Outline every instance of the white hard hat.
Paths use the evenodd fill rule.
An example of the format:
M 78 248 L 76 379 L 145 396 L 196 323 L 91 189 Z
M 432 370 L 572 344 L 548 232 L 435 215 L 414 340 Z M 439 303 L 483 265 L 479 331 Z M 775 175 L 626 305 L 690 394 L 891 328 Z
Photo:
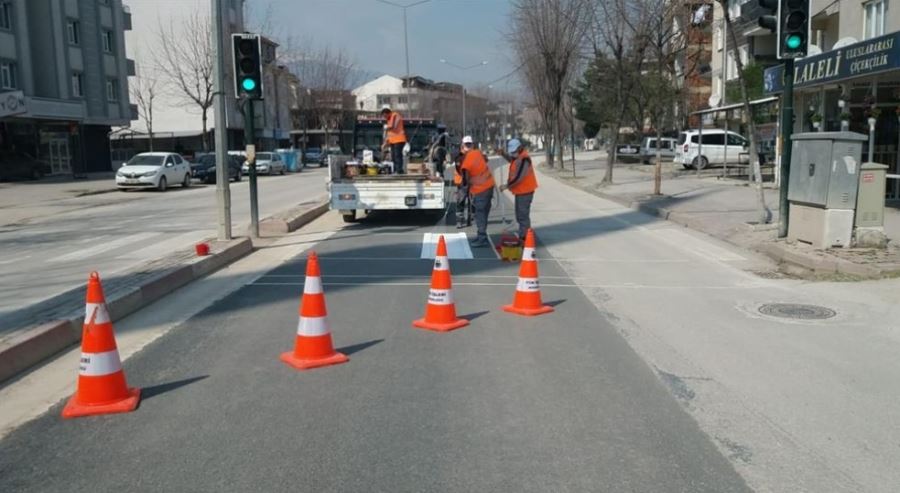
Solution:
M 390 105 L 384 104 L 386 105 L 383 105 L 381 110 L 382 112 L 387 111 L 391 111 L 391 109 Z
M 464 144 L 473 144 L 474 142 L 472 136 L 471 136 L 468 135 L 463 137 L 462 142 Z

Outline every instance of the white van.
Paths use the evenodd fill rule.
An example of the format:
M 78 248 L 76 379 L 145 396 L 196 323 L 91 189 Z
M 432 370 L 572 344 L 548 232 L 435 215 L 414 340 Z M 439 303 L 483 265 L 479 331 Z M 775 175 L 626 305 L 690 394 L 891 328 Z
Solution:
M 656 159 L 657 151 L 657 137 L 645 137 L 642 142 L 640 151 L 642 163 L 649 164 Z M 672 138 L 660 138 L 659 151 L 661 158 L 665 161 L 674 159 L 675 155 L 676 139 Z
M 720 165 L 749 165 L 748 140 L 744 137 L 734 132 L 717 129 L 704 129 L 702 133 L 702 147 L 700 143 L 700 130 L 691 130 L 685 131 L 680 134 L 676 151 L 675 162 L 680 163 L 687 169 L 705 168 L 711 164 Z

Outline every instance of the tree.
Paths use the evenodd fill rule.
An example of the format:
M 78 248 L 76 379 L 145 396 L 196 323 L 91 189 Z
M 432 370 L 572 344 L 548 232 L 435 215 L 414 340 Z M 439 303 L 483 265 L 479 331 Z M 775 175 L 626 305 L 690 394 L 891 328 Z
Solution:
M 145 66 L 140 66 L 137 71 L 138 75 L 131 80 L 129 85 L 132 101 L 134 101 L 137 107 L 139 117 L 144 123 L 148 134 L 149 148 L 151 152 L 154 150 L 153 114 L 155 101 L 159 94 L 158 81 L 153 74 L 145 72 Z
M 749 149 L 749 158 L 754 177 L 757 199 L 758 222 L 763 225 L 771 222 L 772 214 L 766 205 L 764 191 L 762 187 L 762 180 L 760 162 L 758 153 L 756 124 L 750 103 L 749 93 L 743 61 L 737 52 L 738 42 L 729 12 L 727 0 L 717 0 L 723 12 L 726 28 L 730 34 L 732 55 L 736 63 L 741 96 L 743 103 L 743 117 L 748 127 Z M 781 211 L 783 215 L 788 211 Z
M 591 2 L 587 0 L 515 0 L 512 5 L 513 39 L 516 55 L 523 67 L 523 76 L 544 121 L 544 132 L 550 142 L 547 148 L 547 166 L 554 167 L 553 148 L 558 146 L 562 151 L 563 137 L 563 126 L 560 122 L 565 121 L 565 97 L 580 64 L 585 34 L 588 30 Z
M 185 18 L 181 23 L 164 25 L 160 23 L 156 31 L 156 44 L 159 48 L 154 57 L 158 72 L 162 75 L 172 91 L 179 96 L 183 104 L 199 107 L 202 120 L 202 151 L 209 151 L 208 132 L 208 115 L 213 103 L 214 89 L 214 70 L 212 41 L 210 34 L 212 29 L 209 15 L 197 9 Z

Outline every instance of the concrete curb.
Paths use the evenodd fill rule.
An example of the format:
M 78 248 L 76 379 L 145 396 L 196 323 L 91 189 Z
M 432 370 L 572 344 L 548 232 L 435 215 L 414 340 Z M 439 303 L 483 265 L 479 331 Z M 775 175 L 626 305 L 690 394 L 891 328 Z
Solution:
M 225 242 L 212 242 L 210 256 L 193 258 L 188 263 L 171 269 L 125 292 L 108 297 L 107 304 L 111 317 L 114 322 L 154 302 L 179 288 L 225 266 L 250 253 L 253 249 L 252 242 L 248 237 Z M 0 344 L 0 382 L 7 380 L 80 341 L 84 314 L 81 308 L 65 318 L 45 323 L 20 332 Z
M 327 199 L 318 203 L 311 208 L 307 206 L 302 206 L 292 209 L 286 213 L 264 219 L 260 223 L 260 235 L 273 235 L 286 234 L 299 229 L 317 218 L 328 211 L 330 203 Z

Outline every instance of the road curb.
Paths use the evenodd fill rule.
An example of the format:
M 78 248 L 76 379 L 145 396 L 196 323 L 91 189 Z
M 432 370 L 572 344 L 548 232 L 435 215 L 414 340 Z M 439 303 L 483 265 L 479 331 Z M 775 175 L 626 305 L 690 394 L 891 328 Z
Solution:
M 250 238 L 242 238 L 225 242 L 211 242 L 211 255 L 191 258 L 187 263 L 169 270 L 123 293 L 118 293 L 107 298 L 107 306 L 111 317 L 114 322 L 156 301 L 183 286 L 219 269 L 252 252 L 253 247 Z M 62 319 L 48 322 L 22 331 L 0 343 L 0 383 L 11 378 L 80 341 L 84 314 L 81 308 Z
M 260 223 L 260 235 L 273 235 L 286 234 L 297 230 L 309 223 L 328 211 L 330 203 L 327 199 L 315 204 L 311 209 L 308 205 L 297 207 L 281 214 L 264 219 Z

